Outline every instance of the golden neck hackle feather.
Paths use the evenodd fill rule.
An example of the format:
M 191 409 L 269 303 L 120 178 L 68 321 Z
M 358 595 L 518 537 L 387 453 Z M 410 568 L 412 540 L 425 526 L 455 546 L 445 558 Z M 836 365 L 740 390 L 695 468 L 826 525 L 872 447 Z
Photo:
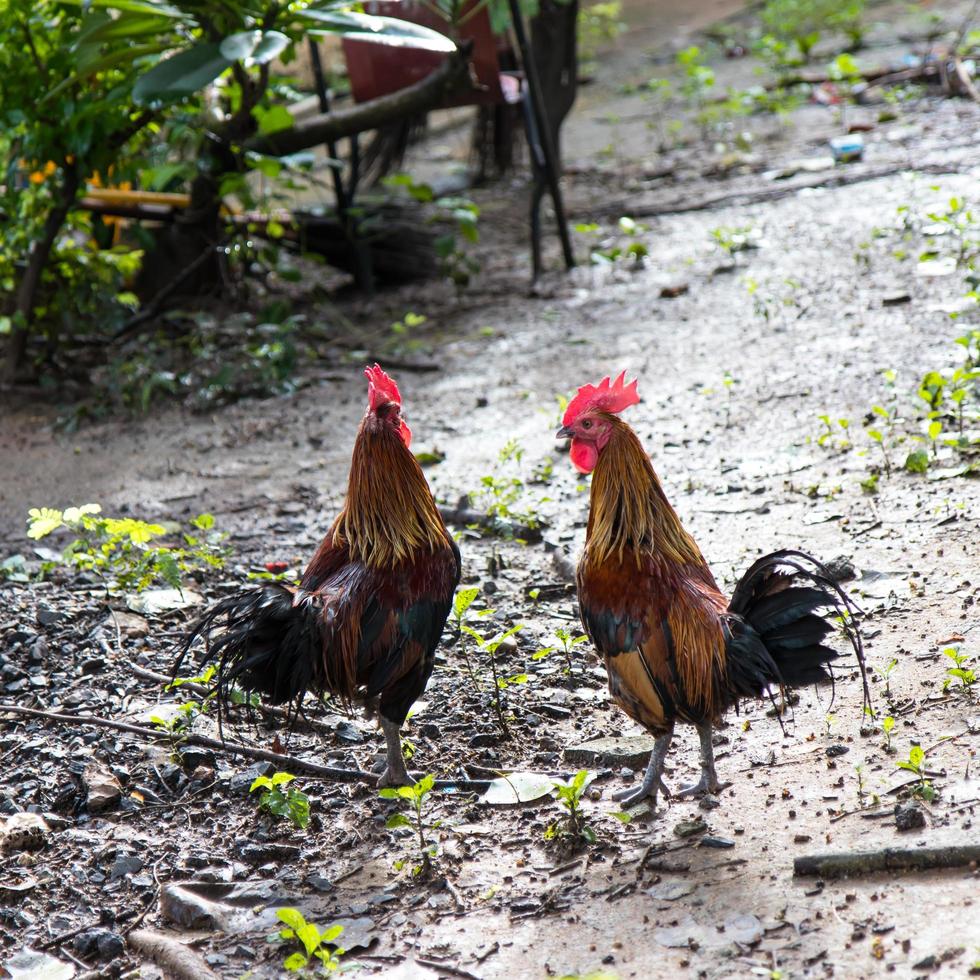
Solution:
M 420 552 L 433 552 L 448 547 L 448 534 L 418 462 L 395 431 L 384 421 L 369 414 L 362 423 L 353 449 L 346 501 L 332 528 L 332 543 L 336 546 L 346 546 L 353 557 L 370 567 L 390 567 Z
M 643 554 L 651 554 L 676 562 L 703 565 L 704 560 L 692 537 L 686 532 L 664 493 L 653 467 L 638 438 L 629 425 L 612 415 L 603 415 L 613 426 L 609 441 L 601 453 L 593 473 L 587 539 L 588 556 L 591 561 L 602 562 L 613 557 L 622 563 L 625 550 L 630 547 L 639 563 Z

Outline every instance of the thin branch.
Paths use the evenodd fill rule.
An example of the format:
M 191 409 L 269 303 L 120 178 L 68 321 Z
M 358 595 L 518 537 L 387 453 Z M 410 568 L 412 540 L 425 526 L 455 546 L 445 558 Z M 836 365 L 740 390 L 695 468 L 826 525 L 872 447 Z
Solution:
M 927 848 L 884 848 L 880 850 L 864 852 L 845 852 L 802 856 L 794 859 L 794 875 L 832 878 L 899 870 L 930 870 L 964 866 L 980 861 L 980 845 L 969 844 Z
M 419 114 L 444 104 L 448 98 L 471 87 L 468 58 L 470 46 L 464 44 L 435 70 L 419 82 L 395 92 L 347 109 L 317 116 L 287 129 L 248 138 L 243 145 L 246 150 L 276 156 L 284 156 Z
M 330 781 L 339 782 L 377 784 L 377 775 L 368 772 L 323 766 L 297 757 L 252 747 L 238 743 L 218 740 L 193 733 L 183 733 L 173 737 L 162 731 L 91 715 L 67 715 L 10 704 L 0 704 L 0 713 L 12 713 L 67 726 L 90 725 L 136 735 L 153 742 L 177 740 L 180 744 L 197 746 L 220 752 L 269 762 Z M 490 784 L 487 780 L 450 780 L 435 780 L 435 789 L 453 789 L 463 792 L 484 792 Z

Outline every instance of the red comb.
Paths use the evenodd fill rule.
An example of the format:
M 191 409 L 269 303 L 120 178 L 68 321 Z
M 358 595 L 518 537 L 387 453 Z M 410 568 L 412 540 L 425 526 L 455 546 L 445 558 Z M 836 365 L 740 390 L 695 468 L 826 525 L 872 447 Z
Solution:
M 585 411 L 594 410 L 617 414 L 626 408 L 641 401 L 637 391 L 637 379 L 625 385 L 626 372 L 624 371 L 613 381 L 607 376 L 597 385 L 585 385 L 579 388 L 577 394 L 568 405 L 562 421 L 565 426 L 572 425 Z
M 382 405 L 392 402 L 401 405 L 400 393 L 394 380 L 387 375 L 376 362 L 373 367 L 366 367 L 364 373 L 368 380 L 369 408 L 371 412 L 375 411 Z

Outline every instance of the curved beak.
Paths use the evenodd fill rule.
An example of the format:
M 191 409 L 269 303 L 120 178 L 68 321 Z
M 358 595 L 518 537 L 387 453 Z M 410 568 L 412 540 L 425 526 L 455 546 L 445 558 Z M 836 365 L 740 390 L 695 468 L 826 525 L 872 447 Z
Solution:
M 573 434 L 570 428 L 566 426 L 562 426 L 557 432 L 555 438 L 572 438 Z

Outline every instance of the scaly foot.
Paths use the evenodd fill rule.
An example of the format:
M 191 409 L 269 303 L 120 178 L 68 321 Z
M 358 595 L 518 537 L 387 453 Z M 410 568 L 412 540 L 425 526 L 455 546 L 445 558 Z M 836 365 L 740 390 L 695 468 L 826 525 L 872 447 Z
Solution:
M 676 794 L 677 798 L 700 796 L 707 794 L 716 794 L 722 789 L 722 785 L 718 780 L 716 774 L 713 772 L 702 771 L 701 779 L 695 784 L 690 785 L 683 788 Z
M 415 785 L 415 781 L 407 772 L 404 766 L 392 768 L 389 764 L 379 777 L 376 785 L 378 789 L 394 787 Z
M 666 799 L 671 799 L 671 794 L 661 777 L 657 777 L 649 786 L 645 779 L 638 788 L 618 791 L 613 794 L 613 799 L 626 807 L 631 806 L 649 797 L 651 801 L 651 805 L 654 810 L 657 804 L 658 792 L 662 791 Z

